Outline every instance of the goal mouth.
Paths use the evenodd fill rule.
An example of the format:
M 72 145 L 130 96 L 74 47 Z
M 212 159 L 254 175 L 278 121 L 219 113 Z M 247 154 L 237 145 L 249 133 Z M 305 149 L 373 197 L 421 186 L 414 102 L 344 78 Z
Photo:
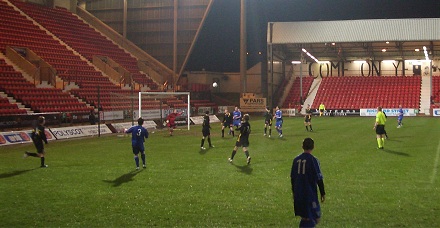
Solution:
M 140 118 L 141 117 L 145 119 L 160 119 L 161 122 L 163 122 L 169 114 L 175 111 L 182 112 L 181 116 L 186 117 L 187 129 L 190 130 L 190 92 L 138 92 L 138 104 L 137 117 Z

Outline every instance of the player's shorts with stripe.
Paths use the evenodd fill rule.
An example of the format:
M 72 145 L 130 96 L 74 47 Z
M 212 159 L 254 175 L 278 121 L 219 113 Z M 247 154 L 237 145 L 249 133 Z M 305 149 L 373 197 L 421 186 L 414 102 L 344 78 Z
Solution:
M 270 120 L 265 120 L 265 124 L 269 126 L 272 126 L 272 121 Z
M 377 125 L 376 128 L 376 134 L 381 135 L 385 134 L 385 125 Z
M 306 116 L 304 122 L 311 122 L 311 117 Z

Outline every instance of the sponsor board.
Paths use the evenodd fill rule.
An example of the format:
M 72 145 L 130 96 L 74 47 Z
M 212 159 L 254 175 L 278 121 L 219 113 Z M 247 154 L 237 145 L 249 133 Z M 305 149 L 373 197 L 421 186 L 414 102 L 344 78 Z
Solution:
M 326 109 L 323 114 L 325 116 L 359 116 L 360 114 L 360 110 L 358 109 Z M 313 115 L 319 115 L 319 109 L 316 109 L 313 113 Z
M 160 119 L 161 117 L 164 119 L 171 113 L 175 110 L 173 109 L 152 109 L 150 110 L 141 110 L 141 117 L 145 120 L 147 120 Z M 176 108 L 177 112 L 181 112 L 183 113 L 179 116 L 182 117 L 186 117 L 187 115 L 187 108 Z M 139 111 L 138 110 L 134 110 L 134 113 L 133 113 L 136 118 L 138 118 L 139 114 L 138 116 Z
M 58 139 L 65 139 L 90 136 L 98 135 L 98 125 L 91 125 L 89 126 L 65 127 L 61 128 L 51 128 L 50 130 L 57 140 Z M 100 125 L 100 133 L 103 134 L 108 134 L 112 133 L 109 128 L 105 125 Z
M 202 124 L 203 122 L 203 116 L 192 116 L 194 117 L 190 117 L 190 120 L 196 125 Z M 209 115 L 210 119 L 210 123 L 216 123 L 221 121 L 216 117 L 218 116 L 213 115 Z
M 261 112 L 265 110 L 266 106 L 266 98 L 240 98 L 240 110 L 243 112 Z
M 360 109 L 360 116 L 376 116 L 377 112 L 377 109 Z M 383 112 L 388 116 L 398 116 L 399 110 L 400 109 L 383 109 Z M 404 116 L 416 116 L 418 110 L 414 109 L 407 109 L 403 108 Z
M 0 135 L 0 146 L 4 145 L 8 145 L 26 143 L 31 143 L 32 141 L 31 136 L 32 130 L 25 130 L 27 131 L 11 132 L 1 132 Z M 48 141 L 55 140 L 54 136 L 51 133 L 48 129 L 45 129 L 45 134 Z
M 124 131 L 124 129 L 128 129 L 132 127 L 132 126 L 136 126 L 137 126 L 137 122 L 135 120 L 134 125 L 130 122 L 118 123 L 112 123 L 111 125 L 115 128 L 118 133 L 123 133 Z M 155 122 L 150 120 L 151 121 L 144 121 L 144 123 L 142 126 L 147 129 L 156 129 L 156 125 L 157 126 Z
M 292 116 L 296 116 L 296 110 L 294 109 L 281 109 L 283 116 L 292 117 Z
M 161 114 L 160 109 L 152 109 L 150 110 L 141 110 L 141 114 L 140 116 L 145 120 L 159 119 L 161 116 Z M 134 111 L 134 115 L 137 119 L 139 117 L 138 113 L 140 112 L 137 110 Z
M 122 111 L 104 111 L 103 114 L 103 119 L 101 119 L 105 121 L 112 120 L 120 120 L 124 118 L 124 112 Z
M 433 116 L 439 117 L 440 115 L 440 109 L 433 109 Z
M 205 112 L 208 111 L 209 113 L 213 113 L 213 109 L 212 107 L 208 107 L 200 106 L 199 108 L 198 106 L 197 113 L 199 115 L 205 115 Z

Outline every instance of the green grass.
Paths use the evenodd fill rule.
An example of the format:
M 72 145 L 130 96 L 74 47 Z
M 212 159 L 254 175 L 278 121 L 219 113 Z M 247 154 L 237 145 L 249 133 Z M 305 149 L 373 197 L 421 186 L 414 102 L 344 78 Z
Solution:
M 321 163 L 327 195 L 322 207 L 323 216 L 319 227 L 438 227 L 440 223 L 440 182 L 438 160 L 440 145 L 439 118 L 404 118 L 404 128 L 395 129 L 396 118 L 388 118 L 387 130 L 390 137 L 385 143 L 385 150 L 377 150 L 373 127 L 374 118 L 313 117 L 314 133 L 306 132 L 301 118 L 286 118 L 284 125 L 284 138 L 263 138 L 263 119 L 251 119 L 250 153 L 253 163 L 247 167 L 245 157 L 241 149 L 237 154 L 232 165 L 227 162 L 236 140 L 230 136 L 220 139 L 220 124 L 213 125 L 212 133 L 213 149 L 200 152 L 201 126 L 192 127 L 191 131 L 181 130 L 175 132 L 175 136 L 169 137 L 165 131 L 156 131 L 146 143 L 148 169 L 135 172 L 130 137 L 110 136 L 52 142 L 46 146 L 48 169 L 38 168 L 39 160 L 31 157 L 22 160 L 23 150 L 35 151 L 32 144 L 0 147 L 0 227 L 122 227 L 134 226 L 151 227 L 297 227 L 300 218 L 294 217 L 290 179 L 290 169 L 293 158 L 301 152 L 301 140 L 309 136 L 315 139 L 315 154 Z

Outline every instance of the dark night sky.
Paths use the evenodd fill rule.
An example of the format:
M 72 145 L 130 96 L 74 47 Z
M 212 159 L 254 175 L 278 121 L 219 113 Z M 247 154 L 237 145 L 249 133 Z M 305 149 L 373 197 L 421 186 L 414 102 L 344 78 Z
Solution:
M 315 21 L 365 19 L 408 18 L 440 18 L 440 0 L 334 0 L 247 0 L 247 32 L 248 68 L 266 58 L 266 34 L 268 22 L 291 21 Z M 204 69 L 208 71 L 229 72 L 238 72 L 239 68 L 240 0 L 215 0 L 186 68 L 187 70 L 196 71 Z

